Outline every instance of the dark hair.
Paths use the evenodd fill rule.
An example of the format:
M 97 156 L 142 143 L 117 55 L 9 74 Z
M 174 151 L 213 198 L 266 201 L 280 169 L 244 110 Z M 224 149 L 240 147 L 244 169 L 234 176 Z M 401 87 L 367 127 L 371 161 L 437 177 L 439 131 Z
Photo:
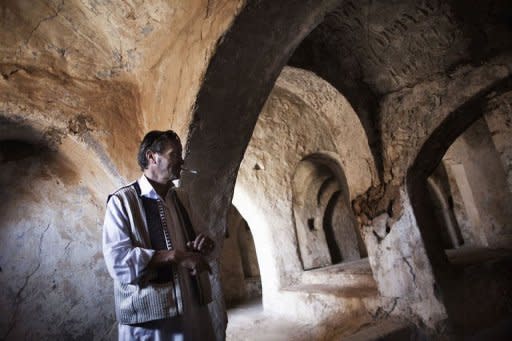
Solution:
M 160 153 L 164 150 L 168 143 L 177 143 L 181 148 L 181 142 L 179 136 L 175 132 L 171 130 L 165 131 L 151 131 L 146 134 L 143 139 L 140 145 L 139 150 L 137 157 L 138 164 L 143 172 L 148 166 L 148 161 L 145 154 L 149 151 Z

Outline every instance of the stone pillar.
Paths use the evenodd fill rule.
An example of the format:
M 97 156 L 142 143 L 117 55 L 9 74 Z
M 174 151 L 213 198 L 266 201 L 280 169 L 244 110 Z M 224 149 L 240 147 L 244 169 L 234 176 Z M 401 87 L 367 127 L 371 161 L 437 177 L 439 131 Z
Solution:
M 437 286 L 432 267 L 426 253 L 426 249 L 419 230 L 407 192 L 403 187 L 400 192 L 399 200 L 402 211 L 399 217 L 392 218 L 386 213 L 379 216 L 372 220 L 372 224 L 363 227 L 363 235 L 367 248 L 370 264 L 380 293 L 384 299 L 390 299 L 391 303 L 385 308 L 388 315 L 414 317 L 431 329 L 436 329 L 440 323 L 447 318 L 445 307 L 435 293 Z

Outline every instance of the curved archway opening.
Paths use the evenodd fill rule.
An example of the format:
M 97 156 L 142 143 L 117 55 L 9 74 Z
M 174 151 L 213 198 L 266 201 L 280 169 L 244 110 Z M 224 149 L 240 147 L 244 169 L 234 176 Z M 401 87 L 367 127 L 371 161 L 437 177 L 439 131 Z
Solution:
M 321 337 L 321 324 L 331 318 L 341 320 L 345 317 L 355 324 L 365 323 L 364 303 L 377 297 L 376 285 L 368 259 L 360 259 L 366 256 L 365 246 L 359 235 L 359 226 L 352 211 L 351 200 L 367 190 L 375 180 L 376 176 L 373 159 L 364 130 L 356 114 L 346 99 L 329 84 L 311 72 L 285 66 L 260 115 L 239 170 L 233 198 L 233 203 L 248 223 L 253 234 L 261 272 L 264 313 L 270 316 L 280 316 L 296 323 L 313 323 L 320 326 L 314 330 Z M 304 262 L 309 251 L 314 249 L 323 253 L 323 260 L 313 265 Z M 318 253 L 311 258 L 313 262 L 321 259 Z M 359 303 L 355 305 L 348 304 L 348 300 Z M 299 234 L 307 236 L 301 241 Z
M 489 131 L 493 107 L 503 96 L 511 97 L 512 81 L 509 77 L 476 95 L 448 116 L 423 145 L 407 175 L 407 185 L 413 208 L 427 254 L 432 264 L 438 286 L 435 291 L 443 298 L 451 322 L 457 333 L 466 337 L 479 330 L 491 326 L 507 315 L 506 297 L 512 297 L 510 275 L 504 269 L 511 266 L 510 261 L 512 254 L 512 207 L 505 202 L 510 202 L 512 195 L 507 184 L 507 170 L 503 162 L 503 154 L 497 149 L 499 144 Z M 502 107 L 499 114 L 510 119 L 510 112 Z M 509 140 L 507 149 L 512 146 Z

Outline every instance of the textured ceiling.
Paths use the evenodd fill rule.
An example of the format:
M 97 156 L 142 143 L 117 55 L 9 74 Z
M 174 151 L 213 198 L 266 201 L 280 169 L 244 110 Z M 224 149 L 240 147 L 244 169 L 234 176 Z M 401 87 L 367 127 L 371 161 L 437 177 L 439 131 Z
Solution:
M 346 1 L 325 19 L 299 47 L 289 64 L 313 70 L 341 89 L 348 87 L 347 82 L 363 82 L 377 96 L 410 86 L 422 80 L 428 79 L 437 73 L 449 71 L 459 64 L 468 63 L 477 63 L 481 60 L 511 49 L 512 43 L 510 36 L 512 28 L 512 6 L 509 1 L 496 1 L 476 2 L 472 5 L 467 1 Z

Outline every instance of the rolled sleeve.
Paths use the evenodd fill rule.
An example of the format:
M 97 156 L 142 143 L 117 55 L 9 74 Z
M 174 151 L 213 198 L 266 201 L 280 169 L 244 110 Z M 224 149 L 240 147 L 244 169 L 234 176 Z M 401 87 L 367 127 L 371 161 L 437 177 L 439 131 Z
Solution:
M 109 200 L 107 206 L 103 228 L 103 252 L 107 268 L 109 273 L 113 279 L 126 284 L 132 284 L 137 282 L 144 273 L 149 263 L 155 252 L 155 250 L 138 247 L 133 246 L 130 236 L 130 225 L 126 214 L 123 209 L 121 200 L 114 195 Z

